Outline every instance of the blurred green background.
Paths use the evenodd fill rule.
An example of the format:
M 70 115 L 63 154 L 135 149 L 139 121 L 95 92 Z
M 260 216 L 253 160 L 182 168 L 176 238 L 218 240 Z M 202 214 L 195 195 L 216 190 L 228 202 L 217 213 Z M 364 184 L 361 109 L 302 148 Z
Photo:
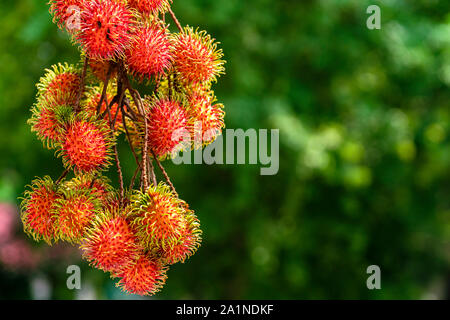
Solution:
M 174 165 L 167 161 L 167 169 L 180 194 L 199 215 L 204 233 L 203 246 L 187 263 L 174 265 L 169 271 L 167 284 L 156 299 L 376 299 L 449 298 L 450 262 L 450 3 L 446 0 L 370 0 L 245 0 L 174 0 L 173 8 L 182 23 L 205 29 L 220 41 L 227 61 L 227 72 L 215 86 L 218 99 L 226 105 L 226 128 L 280 128 L 280 170 L 276 176 L 259 176 L 260 165 Z M 19 221 L 10 221 L 11 211 L 17 219 L 17 198 L 34 177 L 49 174 L 56 180 L 62 170 L 61 161 L 41 145 L 26 123 L 36 92 L 35 84 L 47 68 L 58 62 L 78 63 L 78 50 L 52 22 L 45 0 L 1 0 L 0 5 L 0 207 L 0 231 L 9 223 L 13 229 L 0 244 L 0 298 L 46 298 L 69 299 L 77 298 L 124 299 L 137 297 L 123 295 L 104 272 L 89 268 L 79 257 L 79 252 L 63 246 L 50 247 L 27 240 Z M 82 291 L 69 291 L 66 286 L 66 269 L 71 263 L 82 266 Z M 371 3 L 381 6 L 382 30 L 368 30 L 366 9 Z M 373 263 L 381 268 L 381 290 L 368 290 L 366 268 Z M 126 156 L 126 146 L 121 146 L 127 180 L 134 172 L 133 159 Z

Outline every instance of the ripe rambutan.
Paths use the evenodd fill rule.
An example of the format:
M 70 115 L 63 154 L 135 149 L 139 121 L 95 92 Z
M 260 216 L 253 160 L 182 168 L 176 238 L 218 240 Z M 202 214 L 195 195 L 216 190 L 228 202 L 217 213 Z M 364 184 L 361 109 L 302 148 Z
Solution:
M 78 174 L 78 175 L 64 184 L 65 188 L 73 191 L 81 188 L 89 190 L 92 196 L 98 199 L 102 204 L 106 204 L 109 200 L 110 196 L 113 192 L 113 189 L 108 178 L 94 174 Z
M 167 11 L 170 6 L 171 1 L 173 0 L 128 0 L 128 4 L 133 8 L 137 9 L 140 13 L 147 16 L 157 14 L 158 12 L 163 13 Z
M 56 143 L 60 142 L 64 139 L 65 127 L 74 114 L 72 106 L 62 105 L 54 105 L 40 98 L 39 101 L 32 108 L 32 115 L 28 122 L 31 126 L 31 131 L 36 133 L 38 138 L 43 141 L 47 148 L 53 148 Z
M 189 83 L 202 83 L 215 81 L 218 76 L 224 72 L 224 61 L 222 60 L 223 54 L 221 49 L 217 49 L 217 43 L 204 31 L 195 31 L 189 27 L 185 27 L 184 32 L 174 35 L 175 38 L 173 54 L 175 67 L 181 79 Z
M 61 145 L 61 149 L 59 155 L 63 156 L 63 162 L 66 167 L 73 167 L 78 172 L 92 173 L 93 171 L 106 169 L 110 164 L 111 147 L 114 142 L 114 138 L 111 134 L 108 126 L 106 122 L 101 120 L 93 122 L 86 119 L 76 119 L 67 127 L 64 141 Z
M 195 145 L 200 147 L 212 143 L 221 133 L 224 126 L 224 120 L 225 114 L 222 104 L 213 104 L 216 98 L 211 94 L 194 94 L 189 99 L 189 107 L 188 111 L 190 127 L 193 129 L 193 138 L 192 140 L 197 142 Z
M 97 60 L 102 59 L 109 60 L 122 55 L 130 43 L 132 36 L 134 22 L 134 18 L 131 11 L 127 7 L 127 6 L 119 1 L 111 0 L 94 0 L 86 2 L 81 14 L 81 28 L 80 32 L 76 34 L 76 38 L 86 52 L 89 57 Z
M 149 187 L 145 193 L 137 192 L 131 199 L 131 208 L 130 217 L 131 225 L 136 232 L 141 245 L 146 249 L 151 250 L 173 248 L 182 238 L 186 231 L 187 224 L 185 214 L 185 209 L 186 203 L 173 194 L 169 186 L 161 183 L 158 185 Z
M 125 291 L 129 293 L 141 295 L 153 295 L 161 289 L 166 281 L 167 275 L 166 275 L 168 268 L 156 259 L 142 253 L 137 260 L 131 265 L 126 268 L 121 272 L 113 275 L 113 276 L 122 278 L 115 286 L 120 287 Z
M 43 240 L 50 244 L 55 240 L 55 233 L 54 224 L 55 220 L 52 213 L 54 207 L 57 199 L 61 197 L 56 187 L 50 177 L 46 176 L 47 177 L 37 179 L 32 182 L 30 189 L 25 192 L 23 200 L 21 204 L 21 219 L 23 223 L 25 232 L 33 237 L 36 241 Z
M 148 146 L 155 154 L 158 158 L 163 159 L 167 157 L 171 157 L 174 153 L 180 149 L 184 149 L 188 146 L 184 146 L 184 131 L 189 132 L 187 114 L 186 110 L 181 105 L 178 101 L 165 98 L 155 98 L 147 105 L 148 109 L 147 114 Z
M 202 232 L 200 229 L 200 225 L 198 220 L 193 211 L 189 210 L 185 213 L 186 221 L 186 227 L 182 237 L 173 247 L 168 247 L 164 249 L 160 249 L 159 253 L 166 264 L 173 264 L 179 262 L 183 262 L 195 253 L 199 247 L 201 242 L 201 236 Z
M 83 257 L 96 267 L 105 271 L 115 272 L 119 272 L 134 262 L 139 256 L 139 248 L 136 242 L 136 237 L 129 226 L 127 221 L 118 208 L 113 211 L 105 211 L 96 216 L 91 226 L 87 230 L 81 246 L 83 253 Z
M 153 76 L 162 75 L 171 65 L 172 60 L 171 53 L 171 45 L 167 29 L 157 25 L 143 27 L 138 31 L 132 44 L 126 54 L 126 56 L 128 67 L 133 75 L 140 80 L 149 79 Z
M 83 7 L 85 0 L 49 0 L 50 8 L 50 12 L 53 16 L 53 22 L 57 23 L 57 24 L 61 29 L 65 28 L 69 31 L 73 31 L 77 26 L 73 26 L 74 29 L 68 27 L 67 23 L 71 23 L 70 19 L 73 18 L 76 13 L 77 9 L 79 13 Z
M 52 105 L 65 105 L 72 106 L 76 103 L 81 82 L 81 78 L 79 69 L 66 63 L 67 64 L 61 64 L 53 65 L 50 69 L 46 69 L 46 74 L 42 77 L 37 85 L 39 97 Z
M 52 210 L 55 228 L 55 234 L 59 239 L 75 243 L 79 242 L 83 236 L 87 227 L 89 226 L 101 206 L 98 199 L 93 196 L 87 188 L 74 190 L 62 188 L 63 195 L 55 201 L 55 205 Z

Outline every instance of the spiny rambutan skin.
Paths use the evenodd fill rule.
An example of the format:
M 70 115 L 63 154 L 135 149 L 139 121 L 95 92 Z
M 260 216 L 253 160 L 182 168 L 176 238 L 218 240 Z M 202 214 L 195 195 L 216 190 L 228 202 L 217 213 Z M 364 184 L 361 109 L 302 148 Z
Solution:
M 170 6 L 171 0 L 128 0 L 128 4 L 133 8 L 137 9 L 140 13 L 146 16 L 154 14 L 155 14 L 159 13 L 157 12 L 164 13 L 167 11 Z
M 136 261 L 121 272 L 113 275 L 115 277 L 121 277 L 120 281 L 116 285 L 116 286 L 129 293 L 141 295 L 146 295 L 150 296 L 160 291 L 166 281 L 167 275 L 166 275 L 168 268 L 162 264 L 159 260 L 148 256 L 142 253 Z
M 217 43 L 204 31 L 194 31 L 191 27 L 186 27 L 183 33 L 174 34 L 174 48 L 173 52 L 174 60 L 174 65 L 181 79 L 189 83 L 203 83 L 216 81 L 217 77 L 224 72 L 224 61 L 220 59 L 223 57 L 222 50 L 217 48 Z
M 53 65 L 50 69 L 46 69 L 46 74 L 42 77 L 37 85 L 39 98 L 44 100 L 48 103 L 54 105 L 68 105 L 72 106 L 76 103 L 81 82 L 81 77 L 79 69 L 72 65 L 67 64 L 61 64 Z
M 188 113 L 190 126 L 193 130 L 192 136 L 192 141 L 194 142 L 194 146 L 200 147 L 205 146 L 211 143 L 221 134 L 222 130 L 225 126 L 224 121 L 225 114 L 222 104 L 213 104 L 215 97 L 211 94 L 194 94 L 189 99 L 189 106 Z
M 174 152 L 184 142 L 183 131 L 189 131 L 187 113 L 184 107 L 181 106 L 180 102 L 166 98 L 156 98 L 148 104 L 147 119 L 148 141 L 148 146 L 155 154 L 160 159 L 164 159 L 172 156 Z
M 107 272 L 120 272 L 134 262 L 139 256 L 140 249 L 137 244 L 135 236 L 128 224 L 127 220 L 121 215 L 119 210 L 112 211 L 105 211 L 96 216 L 91 226 L 87 230 L 81 246 L 83 253 L 83 257 L 87 260 L 94 266 Z
M 49 0 L 50 8 L 50 12 L 53 16 L 53 22 L 57 23 L 57 24 L 61 29 L 66 28 L 70 18 L 74 15 L 73 9 L 78 8 L 80 11 L 83 7 L 85 0 Z M 68 31 L 74 31 L 69 28 Z
M 94 171 L 106 169 L 110 164 L 110 160 L 111 150 L 114 138 L 111 134 L 108 126 L 105 121 L 97 121 L 93 122 L 85 119 L 75 119 L 67 128 L 65 138 L 60 150 L 59 155 L 63 157 L 63 162 L 66 167 L 74 167 L 75 171 L 80 172 L 91 173 Z
M 31 127 L 31 131 L 36 133 L 38 138 L 42 141 L 46 147 L 50 149 L 55 147 L 56 144 L 64 139 L 65 129 L 66 124 L 74 114 L 72 106 L 62 105 L 54 105 L 41 99 L 31 108 L 32 115 L 28 122 Z
M 80 32 L 76 34 L 76 38 L 86 52 L 89 57 L 98 60 L 104 59 L 107 60 L 116 58 L 123 55 L 124 51 L 129 45 L 132 38 L 132 34 L 134 25 L 134 18 L 131 12 L 123 2 L 112 0 L 95 0 L 86 2 L 81 13 L 81 28 Z
M 56 241 L 55 236 L 55 220 L 52 213 L 54 207 L 57 199 L 61 197 L 56 187 L 50 177 L 46 176 L 46 177 L 33 180 L 31 185 L 29 186 L 30 190 L 25 191 L 24 197 L 21 204 L 21 219 L 23 223 L 24 231 L 29 235 L 33 237 L 36 241 L 43 240 L 49 244 Z
M 145 193 L 138 192 L 131 197 L 131 211 L 129 217 L 132 227 L 137 233 L 141 246 L 148 250 L 172 248 L 181 240 L 186 230 L 187 223 L 185 215 L 186 203 L 174 195 L 169 186 L 165 185 L 163 182 L 158 185 L 149 187 Z
M 99 200 L 93 196 L 88 189 L 71 190 L 62 188 L 63 196 L 59 198 L 55 201 L 55 205 L 52 210 L 53 218 L 55 222 L 55 236 L 64 241 L 68 241 L 74 243 L 79 243 L 84 235 L 87 227 L 88 227 L 99 210 L 100 206 Z
M 74 191 L 78 189 L 88 189 L 92 196 L 98 199 L 102 204 L 106 204 L 109 200 L 110 196 L 113 192 L 113 189 L 108 178 L 106 177 L 93 174 L 78 174 L 78 175 L 64 184 L 65 188 Z
M 180 262 L 184 263 L 184 261 L 195 253 L 199 247 L 201 243 L 201 238 L 202 232 L 200 228 L 200 224 L 198 220 L 193 211 L 187 210 L 185 214 L 186 220 L 186 227 L 183 235 L 181 239 L 172 247 L 168 247 L 164 249 L 160 249 L 159 252 L 162 258 L 162 261 L 166 264 L 172 264 Z
M 158 25 L 142 27 L 137 33 L 133 42 L 126 54 L 126 58 L 129 70 L 135 77 L 142 81 L 144 79 L 149 79 L 153 76 L 161 75 L 171 66 L 172 60 L 171 52 L 172 48 L 167 29 Z

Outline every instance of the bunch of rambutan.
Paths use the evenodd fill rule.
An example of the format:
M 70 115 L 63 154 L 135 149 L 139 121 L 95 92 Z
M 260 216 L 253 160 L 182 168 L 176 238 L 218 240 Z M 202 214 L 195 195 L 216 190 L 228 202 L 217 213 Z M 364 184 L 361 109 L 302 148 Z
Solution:
M 142 295 L 151 295 L 160 290 L 165 282 L 168 266 L 185 260 L 194 254 L 200 246 L 202 233 L 198 219 L 187 203 L 180 199 L 161 161 L 175 156 L 174 149 L 188 151 L 196 146 L 193 138 L 201 135 L 202 147 L 214 141 L 224 127 L 223 105 L 217 102 L 211 86 L 224 71 L 222 53 L 214 39 L 205 32 L 189 27 L 182 27 L 171 9 L 172 0 L 49 0 L 50 11 L 58 27 L 67 31 L 81 51 L 81 62 L 75 65 L 59 64 L 48 69 L 37 85 L 38 93 L 29 122 L 31 129 L 48 149 L 54 149 L 57 156 L 62 158 L 64 171 L 56 181 L 48 176 L 37 178 L 26 188 L 21 206 L 21 216 L 25 232 L 37 241 L 43 240 L 49 244 L 64 241 L 79 245 L 83 256 L 93 267 L 100 269 L 119 279 L 117 285 L 127 292 Z M 120 135 L 124 136 L 136 161 L 136 170 L 128 187 L 125 187 L 117 144 Z M 106 176 L 113 163 L 116 168 L 119 184 L 116 189 Z M 132 86 L 136 82 L 149 88 L 150 94 L 143 96 Z M 191 139 L 182 143 L 175 133 L 184 131 Z M 165 181 L 158 181 L 154 170 L 157 166 L 161 171 Z M 175 33 L 166 21 L 166 15 L 170 15 L 174 23 Z

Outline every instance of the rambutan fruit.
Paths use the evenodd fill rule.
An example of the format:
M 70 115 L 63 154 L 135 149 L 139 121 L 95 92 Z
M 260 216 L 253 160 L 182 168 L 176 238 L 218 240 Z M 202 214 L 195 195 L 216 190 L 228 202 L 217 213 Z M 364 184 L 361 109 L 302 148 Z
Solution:
M 119 272 L 134 262 L 139 256 L 140 249 L 137 244 L 135 236 L 123 214 L 119 208 L 111 210 L 104 211 L 95 217 L 92 224 L 87 230 L 81 246 L 83 253 L 83 257 L 87 260 L 94 266 L 105 271 L 115 272 Z
M 121 277 L 120 281 L 115 285 L 128 293 L 142 295 L 153 295 L 161 290 L 166 280 L 168 267 L 163 265 L 159 260 L 141 253 L 141 255 L 136 259 L 134 263 L 127 267 L 122 272 L 112 275 L 115 277 Z
M 224 122 L 225 113 L 222 104 L 214 104 L 215 98 L 213 94 L 200 94 L 196 93 L 189 98 L 189 104 L 188 113 L 190 126 L 193 130 L 193 137 L 192 142 L 201 139 L 200 143 L 196 143 L 197 146 L 204 146 L 213 142 L 222 132 L 225 125 Z
M 81 173 L 69 181 L 65 182 L 64 186 L 69 190 L 86 189 L 90 191 L 91 195 L 99 200 L 102 204 L 106 204 L 109 200 L 110 196 L 113 192 L 113 188 L 110 184 L 110 182 L 107 177 L 96 174 L 83 174 Z
M 69 31 L 75 31 L 71 28 L 67 28 L 67 24 L 71 22 L 70 20 L 76 13 L 76 9 L 80 12 L 83 7 L 85 0 L 49 0 L 50 8 L 50 12 L 53 16 L 53 22 L 57 23 L 58 27 L 62 29 L 66 28 Z M 73 26 L 74 30 L 77 26 Z
M 56 143 L 60 142 L 64 139 L 65 127 L 74 114 L 72 106 L 62 105 L 54 105 L 40 98 L 39 101 L 31 108 L 32 115 L 28 122 L 31 126 L 31 131 L 36 133 L 38 138 L 42 141 L 47 148 L 54 148 Z
M 187 113 L 181 103 L 174 99 L 170 100 L 167 98 L 155 98 L 150 101 L 147 101 L 147 119 L 148 141 L 148 146 L 155 154 L 159 159 L 164 159 L 173 155 L 175 151 L 186 148 L 185 144 L 183 131 L 189 132 Z
M 165 264 L 173 264 L 179 262 L 183 262 L 195 253 L 199 247 L 201 242 L 201 238 L 202 230 L 201 232 L 199 221 L 192 210 L 187 210 L 185 214 L 186 220 L 186 227 L 180 240 L 172 247 L 167 247 L 164 249 L 161 248 L 158 253 L 160 254 Z
M 220 59 L 223 57 L 222 50 L 217 48 L 217 43 L 204 31 L 195 31 L 190 27 L 186 27 L 183 32 L 174 35 L 174 47 L 173 51 L 174 61 L 174 65 L 181 79 L 189 83 L 200 83 L 216 81 L 217 77 L 224 72 L 224 61 Z
M 84 235 L 86 229 L 91 223 L 101 206 L 99 200 L 90 193 L 89 188 L 73 190 L 66 188 L 62 188 L 62 196 L 55 201 L 55 205 L 52 210 L 55 228 L 55 234 L 60 239 L 74 243 L 78 243 Z
M 171 43 L 168 34 L 168 30 L 164 27 L 155 24 L 151 26 L 146 26 L 140 29 L 136 34 L 135 38 L 130 47 L 126 52 L 126 59 L 129 70 L 138 80 L 149 79 L 153 76 L 157 76 L 163 74 L 171 65 L 172 60 L 171 53 Z
M 97 170 L 105 170 L 110 164 L 110 159 L 112 150 L 112 146 L 115 141 L 106 122 L 102 120 L 95 121 L 90 121 L 87 119 L 81 119 L 77 118 L 67 127 L 64 140 L 61 144 L 61 148 L 59 154 L 63 158 L 63 162 L 66 167 L 74 167 L 76 172 L 90 173 Z
M 46 177 L 33 180 L 29 190 L 25 191 L 24 197 L 21 204 L 21 220 L 22 220 L 25 232 L 33 237 L 36 241 L 43 240 L 49 244 L 56 241 L 55 236 L 55 220 L 53 216 L 52 211 L 55 206 L 56 202 L 61 196 L 51 178 L 47 176 Z
M 81 81 L 81 77 L 79 69 L 72 65 L 58 63 L 60 64 L 54 65 L 49 69 L 46 69 L 46 74 L 42 77 L 37 85 L 39 98 L 44 100 L 48 103 L 54 105 L 64 105 L 73 106 L 76 102 L 78 97 Z
M 141 245 L 144 249 L 151 250 L 173 248 L 183 237 L 186 231 L 187 221 L 186 222 L 185 211 L 186 203 L 177 197 L 166 184 L 161 183 L 156 186 L 152 186 L 147 189 L 145 193 L 138 192 L 131 197 L 131 209 L 129 217 L 132 227 L 136 232 Z
M 99 60 L 103 59 L 108 60 L 116 58 L 122 55 L 131 42 L 134 25 L 134 18 L 131 12 L 123 2 L 112 0 L 95 0 L 86 2 L 81 13 L 81 30 L 76 34 L 76 38 L 85 51 L 89 58 Z
M 128 0 L 128 4 L 133 8 L 137 9 L 140 13 L 146 16 L 158 14 L 156 13 L 164 13 L 169 10 L 168 9 L 172 0 Z

